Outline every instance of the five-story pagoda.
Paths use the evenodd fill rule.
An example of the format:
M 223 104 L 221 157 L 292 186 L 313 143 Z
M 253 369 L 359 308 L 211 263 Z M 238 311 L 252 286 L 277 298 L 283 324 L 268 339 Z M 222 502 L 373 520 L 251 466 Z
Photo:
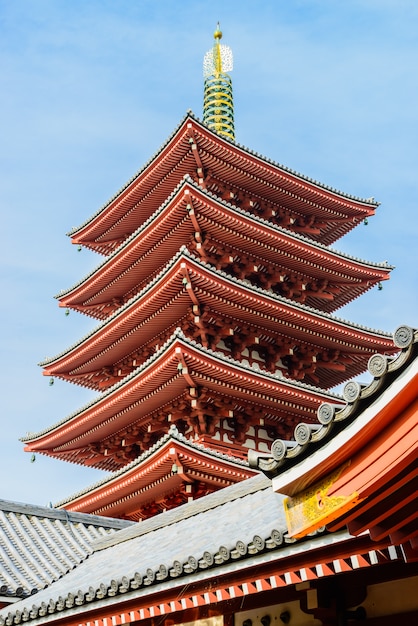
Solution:
M 105 257 L 97 269 L 58 297 L 60 306 L 97 318 L 99 325 L 76 345 L 42 364 L 45 376 L 62 378 L 98 392 L 88 405 L 45 430 L 25 437 L 26 450 L 111 472 L 102 481 L 56 505 L 65 509 L 140 520 L 254 475 L 246 460 L 248 450 L 267 451 L 276 438 L 291 439 L 296 423 L 315 423 L 317 407 L 324 401 L 339 404 L 339 396 L 326 391 L 365 371 L 370 356 L 377 352 L 391 354 L 397 351 L 389 334 L 355 325 L 334 316 L 334 311 L 390 277 L 390 267 L 349 257 L 330 248 L 334 242 L 374 213 L 378 204 L 333 190 L 248 150 L 235 142 L 231 78 L 232 55 L 218 27 L 214 35 L 214 46 L 204 57 L 205 93 L 203 123 L 189 112 L 162 148 L 97 214 L 71 233 L 72 243 L 92 249 Z

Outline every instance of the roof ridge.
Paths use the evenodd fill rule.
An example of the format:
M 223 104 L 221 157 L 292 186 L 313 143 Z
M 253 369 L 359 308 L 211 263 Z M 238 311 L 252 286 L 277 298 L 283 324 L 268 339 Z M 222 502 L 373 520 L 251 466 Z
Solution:
M 85 523 L 90 525 L 113 528 L 123 528 L 133 523 L 128 520 L 124 520 L 108 517 L 91 514 L 56 509 L 55 507 L 38 505 L 34 505 L 11 501 L 0 499 L 0 511 L 20 514 L 28 516 L 32 516 L 59 520 L 72 523 Z

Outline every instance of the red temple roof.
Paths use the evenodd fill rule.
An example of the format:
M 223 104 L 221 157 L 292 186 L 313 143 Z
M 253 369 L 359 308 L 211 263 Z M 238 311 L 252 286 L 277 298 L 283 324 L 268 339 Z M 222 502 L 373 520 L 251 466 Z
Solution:
M 61 307 L 69 307 L 102 319 L 133 295 L 155 276 L 178 250 L 181 244 L 192 246 L 196 254 L 221 269 L 232 267 L 230 271 L 242 272 L 251 275 L 254 282 L 273 287 L 279 293 L 330 313 L 351 301 L 378 283 L 388 279 L 391 268 L 386 263 L 378 264 L 357 259 L 262 219 L 258 216 L 223 201 L 197 186 L 187 177 L 163 204 L 95 270 L 78 284 L 57 296 Z M 247 268 L 243 259 L 248 258 Z
M 149 360 L 84 408 L 55 425 L 37 434 L 30 434 L 21 440 L 26 443 L 25 450 L 42 453 L 65 460 L 111 470 L 126 462 L 123 457 L 107 456 L 106 438 L 122 452 L 127 439 L 138 442 L 138 432 L 143 433 L 139 439 L 146 440 L 145 434 L 153 432 L 162 434 L 168 428 L 170 419 L 188 420 L 189 427 L 193 428 L 198 436 L 212 435 L 215 426 L 221 418 L 242 411 L 257 421 L 261 416 L 284 433 L 303 417 L 309 421 L 315 418 L 316 410 L 320 403 L 326 401 L 338 403 L 339 397 L 302 383 L 297 383 L 237 362 L 185 338 L 181 331 L 177 330 L 169 341 Z M 117 432 L 117 441 L 111 439 Z
M 209 188 L 211 178 L 234 187 L 230 194 L 248 193 L 256 201 L 260 199 L 267 201 L 280 208 L 289 216 L 294 229 L 306 232 L 314 239 L 328 245 L 337 240 L 367 217 L 374 214 L 377 204 L 374 200 L 359 199 L 330 188 L 294 172 L 218 135 L 209 129 L 188 113 L 174 133 L 145 167 L 141 170 L 95 215 L 83 225 L 71 232 L 73 242 L 95 249 L 104 254 L 108 254 L 121 243 L 163 203 L 185 174 L 196 175 L 198 183 Z
M 245 461 L 216 451 L 195 443 L 183 436 L 172 426 L 169 432 L 148 450 L 128 465 L 84 490 L 56 504 L 58 508 L 73 510 L 136 520 L 143 519 L 202 496 L 250 477 L 256 473 Z
M 275 359 L 271 365 L 274 372 L 280 351 L 279 346 L 283 343 L 283 355 L 292 355 L 296 368 L 297 353 L 302 351 L 310 370 L 300 372 L 307 381 L 328 389 L 364 371 L 369 357 L 377 351 L 393 354 L 397 350 L 390 335 L 350 323 L 252 286 L 248 281 L 237 280 L 197 259 L 183 248 L 151 283 L 90 334 L 64 353 L 43 363 L 45 376 L 57 376 L 92 388 L 103 389 L 117 382 L 154 352 L 180 324 L 187 325 L 188 331 L 212 348 L 216 349 L 216 319 L 221 323 L 223 336 L 240 333 L 243 329 L 252 336 L 246 340 L 248 344 L 274 345 Z M 296 369 L 290 373 L 296 377 Z M 281 368 L 286 375 L 287 367 Z M 260 361 L 261 368 L 267 366 Z

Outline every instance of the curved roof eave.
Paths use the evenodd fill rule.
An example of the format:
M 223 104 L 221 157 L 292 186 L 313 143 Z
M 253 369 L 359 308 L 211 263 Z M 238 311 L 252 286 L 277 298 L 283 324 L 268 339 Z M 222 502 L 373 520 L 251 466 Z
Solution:
M 67 236 L 73 236 L 82 230 L 102 214 L 109 206 L 113 202 L 134 183 L 143 172 L 148 168 L 175 137 L 184 124 L 190 117 L 195 118 L 189 111 L 182 119 L 166 141 L 142 167 L 104 204 L 89 218 L 83 223 L 80 226 L 72 228 L 67 234 Z
M 104 391 L 100 396 L 95 398 L 80 409 L 53 425 L 37 433 L 29 433 L 25 436 L 20 438 L 20 442 L 27 443 L 34 442 L 61 429 L 72 422 L 76 423 L 83 413 L 87 413 L 108 399 L 113 394 L 118 395 L 121 389 L 135 380 L 140 378 L 144 371 L 152 368 L 157 360 L 161 358 L 173 347 L 175 343 L 179 343 L 192 350 L 205 355 L 205 359 L 210 358 L 217 362 L 224 363 L 227 369 L 231 368 L 233 372 L 246 374 L 252 377 L 262 377 L 265 382 L 275 384 L 279 383 L 290 392 L 314 397 L 328 399 L 332 402 L 337 402 L 341 399 L 339 395 L 326 391 L 305 383 L 284 379 L 278 375 L 255 369 L 248 365 L 236 361 L 220 352 L 213 351 L 208 348 L 203 348 L 196 342 L 185 337 L 184 333 L 178 328 L 164 345 L 151 357 L 140 366 L 134 370 L 123 379 Z
M 177 429 L 175 425 L 172 425 L 167 433 L 163 436 L 147 450 L 131 462 L 91 485 L 54 504 L 54 508 L 64 508 L 68 503 L 73 502 L 88 494 L 91 494 L 112 483 L 118 483 L 122 477 L 126 477 L 152 458 L 155 454 L 172 441 L 176 441 L 195 452 L 237 467 L 244 469 L 250 469 L 247 461 L 217 451 L 195 442 L 180 433 Z
M 390 338 L 391 334 L 382 330 L 374 329 L 346 320 L 325 312 L 319 311 L 305 304 L 295 302 L 277 294 L 268 292 L 245 281 L 231 276 L 221 270 L 215 270 L 212 266 L 197 258 L 183 245 L 177 254 L 172 258 L 158 275 L 140 292 L 134 296 L 106 319 L 74 344 L 54 357 L 47 357 L 38 365 L 45 367 L 54 363 L 78 349 L 85 343 L 95 336 L 102 334 L 104 329 L 108 327 L 152 291 L 175 265 L 183 258 L 188 259 L 202 268 L 215 273 L 222 279 L 227 279 L 231 284 L 265 298 L 292 308 L 301 313 L 312 316 L 318 319 L 344 326 L 353 330 L 384 338 Z
M 204 124 L 190 112 L 188 112 L 174 130 L 167 140 L 147 162 L 141 169 L 137 171 L 121 189 L 115 194 L 91 217 L 78 227 L 73 228 L 68 235 L 73 237 L 95 221 L 123 194 L 143 175 L 158 158 L 174 139 L 181 129 L 189 120 L 198 125 L 204 132 L 208 134 L 220 143 L 224 142 L 237 149 L 245 155 L 256 159 L 265 166 L 272 167 L 281 173 L 292 178 L 296 182 L 306 184 L 320 192 L 324 192 L 335 198 L 356 203 L 375 209 L 380 205 L 372 198 L 363 198 L 337 190 L 337 189 L 305 176 L 298 172 L 267 158 L 256 152 L 242 145 L 224 137 L 218 135 Z
M 192 187 L 198 193 L 222 206 L 234 211 L 237 215 L 252 220 L 257 224 L 270 229 L 278 235 L 289 237 L 296 242 L 324 253 L 330 254 L 344 261 L 354 263 L 372 269 L 381 269 L 389 272 L 395 268 L 386 262 L 379 262 L 368 261 L 348 254 L 311 239 L 301 234 L 272 223 L 264 219 L 219 198 L 215 195 L 196 184 L 187 174 L 155 212 L 128 237 L 107 257 L 87 275 L 71 287 L 61 291 L 54 297 L 58 300 L 76 291 L 95 276 L 99 276 L 105 267 L 109 267 L 120 254 L 154 222 L 156 222 L 161 215 L 185 188 Z

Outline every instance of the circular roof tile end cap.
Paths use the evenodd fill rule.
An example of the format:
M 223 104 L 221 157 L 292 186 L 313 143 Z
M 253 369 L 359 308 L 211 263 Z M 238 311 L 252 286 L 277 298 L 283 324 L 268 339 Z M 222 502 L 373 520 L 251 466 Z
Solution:
M 196 571 L 198 568 L 198 560 L 192 555 L 188 557 L 187 562 L 187 563 L 192 571 Z
M 247 546 L 243 541 L 239 540 L 238 540 L 236 544 L 235 548 L 237 552 L 240 556 L 243 556 L 247 554 L 247 550 L 248 550 Z
M 135 572 L 133 576 L 130 580 L 130 587 L 133 589 L 137 589 L 142 586 L 143 582 L 143 578 L 141 574 L 139 572 Z
M 172 565 L 172 568 L 176 575 L 181 575 L 183 572 L 183 565 L 180 561 L 176 560 L 175 560 Z
M 219 554 L 223 560 L 224 561 L 228 561 L 231 557 L 231 553 L 229 548 L 225 546 L 220 546 L 219 550 L 218 551 Z
M 214 561 L 214 557 L 212 553 L 208 551 L 204 551 L 202 557 L 207 567 L 208 566 L 209 567 L 213 565 Z
M 147 568 L 146 572 L 146 576 L 149 582 L 152 583 L 154 582 L 155 578 L 155 573 L 153 569 L 149 568 Z
M 264 550 L 265 548 L 265 541 L 261 536 L 257 535 L 256 534 L 253 538 L 253 542 L 252 540 L 253 545 L 257 552 L 260 552 Z
M 387 357 L 383 355 L 379 354 L 374 354 L 376 355 L 371 356 L 368 362 L 368 370 L 371 375 L 375 378 L 379 378 L 386 374 L 388 367 L 389 362 Z
M 273 529 L 271 533 L 271 538 L 275 545 L 278 546 L 282 545 L 284 540 L 283 533 L 282 531 L 275 529 Z
M 354 403 L 360 396 L 363 386 L 359 382 L 355 381 L 349 381 L 344 387 L 343 392 L 343 396 L 345 400 L 349 403 Z
M 272 442 L 271 449 L 271 454 L 276 462 L 280 462 L 284 459 L 286 455 L 288 450 L 294 448 L 297 444 L 294 440 L 290 441 L 278 439 Z
M 296 427 L 294 431 L 294 436 L 295 440 L 300 446 L 304 446 L 308 444 L 311 440 L 313 435 L 317 430 L 321 428 L 321 425 L 315 424 L 300 423 Z
M 158 580 L 165 580 L 169 575 L 167 566 L 164 564 L 160 564 L 160 566 L 158 570 L 157 575 Z
M 324 427 L 332 423 L 335 418 L 335 413 L 338 407 L 332 404 L 325 402 L 320 405 L 317 410 L 317 414 L 318 420 Z
M 414 330 L 410 327 L 406 325 L 400 325 L 395 331 L 393 335 L 393 339 L 396 347 L 401 349 L 405 349 L 409 347 L 412 343 L 414 339 Z

